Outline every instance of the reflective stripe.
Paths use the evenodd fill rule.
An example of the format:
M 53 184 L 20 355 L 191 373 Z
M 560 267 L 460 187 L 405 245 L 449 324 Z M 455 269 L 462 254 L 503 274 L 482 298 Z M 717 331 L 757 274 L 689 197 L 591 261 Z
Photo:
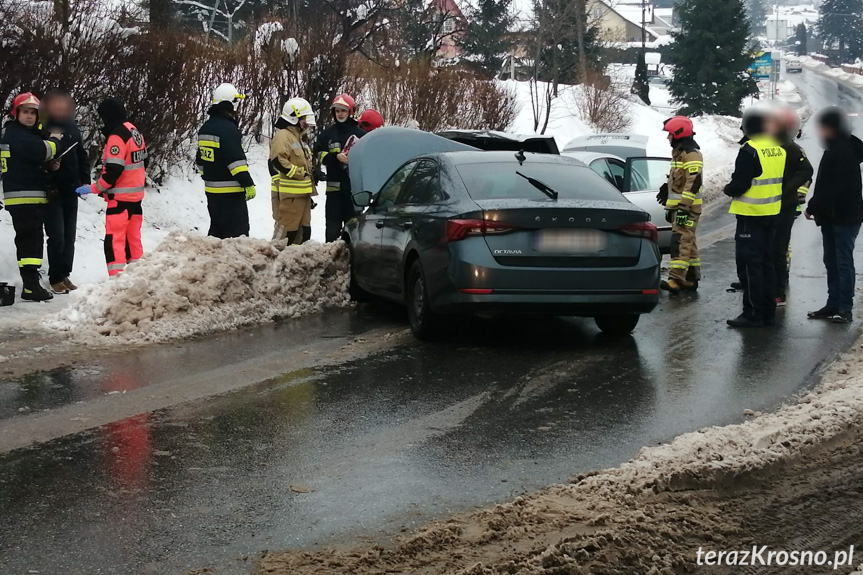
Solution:
M 142 169 L 146 166 L 144 166 L 144 162 L 136 162 L 138 163 L 127 164 L 124 169 L 125 171 L 129 171 L 138 169 Z
M 25 190 L 23 191 L 4 191 L 4 198 L 7 199 L 32 198 L 44 198 L 48 196 L 44 190 Z
M 313 191 L 313 186 L 311 180 L 289 180 L 281 179 L 278 183 L 274 183 L 274 191 L 277 191 L 282 194 L 311 194 Z
M 47 204 L 48 202 L 47 198 L 23 198 L 17 199 L 4 200 L 7 207 L 12 206 L 20 205 L 43 204 Z
M 701 263 L 699 258 L 693 258 L 688 261 L 690 267 L 700 267 Z
M 230 169 L 230 173 L 235 176 L 240 173 L 249 171 L 248 165 L 241 165 Z
M 341 189 L 340 182 L 327 182 L 326 189 L 327 192 L 336 191 L 340 191 Z
M 217 194 L 230 193 L 244 192 L 244 188 L 236 181 L 205 181 L 205 192 Z
M 142 185 L 137 187 L 117 188 L 111 189 L 108 193 L 115 195 L 119 195 L 134 194 L 143 192 L 146 190 Z
M 806 186 L 802 186 L 798 188 L 797 192 L 800 194 L 807 195 L 809 190 L 810 189 Z
M 56 145 L 54 142 L 46 140 L 42 142 L 45 144 L 46 151 L 46 155 L 45 159 L 46 161 L 52 159 L 56 154 Z
M 20 268 L 29 265 L 38 266 L 42 266 L 43 258 L 23 258 L 17 261 Z
M 218 140 L 214 141 L 206 140 L 199 139 L 198 145 L 202 148 L 220 148 L 220 144 Z
M 114 165 L 125 166 L 126 162 L 122 158 L 114 157 L 109 157 L 104 160 L 104 162 L 107 166 L 109 164 Z
M 218 143 L 221 141 L 219 136 L 203 134 L 199 134 L 198 139 L 199 143 L 204 142 L 213 142 Z
M 756 179 L 752 181 L 751 185 L 752 187 L 773 185 L 777 184 L 781 184 L 783 181 L 783 177 L 778 178 Z
M 101 177 L 96 183 L 95 185 L 97 190 L 101 193 L 103 193 L 107 191 L 110 187 Z
M 781 200 L 782 195 L 780 194 L 772 196 L 760 198 L 751 197 L 745 195 L 734 199 L 736 201 L 747 204 L 754 205 L 767 205 Z
M 124 269 L 126 265 L 125 263 L 116 263 L 114 264 L 108 264 L 107 268 L 109 272 L 112 271 L 119 271 Z
M 296 174 L 298 170 L 298 166 L 294 165 L 292 165 L 292 167 L 288 170 L 286 174 L 285 174 L 287 178 L 291 178 Z
M 232 171 L 236 168 L 242 166 L 248 167 L 248 164 L 246 160 L 238 160 L 240 161 L 233 162 L 227 165 L 228 169 Z
M 670 269 L 687 269 L 690 265 L 688 261 L 682 260 L 671 260 L 669 264 Z

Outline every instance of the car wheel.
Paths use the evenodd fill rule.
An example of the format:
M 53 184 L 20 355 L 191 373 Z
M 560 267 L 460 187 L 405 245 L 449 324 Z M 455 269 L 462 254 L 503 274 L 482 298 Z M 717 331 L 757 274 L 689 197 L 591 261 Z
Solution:
M 410 326 L 415 337 L 422 340 L 434 339 L 438 333 L 439 323 L 439 318 L 432 310 L 430 306 L 427 287 L 422 266 L 419 260 L 415 260 L 411 267 L 408 278 L 406 294 L 406 301 Z
M 639 314 L 613 314 L 609 315 L 596 316 L 594 319 L 597 326 L 603 333 L 612 336 L 624 336 L 628 335 L 634 330 L 638 323 L 640 318 Z
M 356 280 L 354 262 L 354 253 L 349 242 L 348 247 L 350 255 L 349 288 L 349 295 L 352 301 L 363 303 L 371 300 L 371 294 L 359 286 Z

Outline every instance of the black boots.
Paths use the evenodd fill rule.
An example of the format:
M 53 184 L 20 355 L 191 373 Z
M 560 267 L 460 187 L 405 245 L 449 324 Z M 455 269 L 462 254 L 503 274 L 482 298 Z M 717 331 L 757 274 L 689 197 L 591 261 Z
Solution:
M 21 298 L 24 300 L 37 302 L 46 301 L 53 299 L 53 295 L 41 286 L 38 268 L 27 266 L 20 269 L 23 285 L 23 289 Z

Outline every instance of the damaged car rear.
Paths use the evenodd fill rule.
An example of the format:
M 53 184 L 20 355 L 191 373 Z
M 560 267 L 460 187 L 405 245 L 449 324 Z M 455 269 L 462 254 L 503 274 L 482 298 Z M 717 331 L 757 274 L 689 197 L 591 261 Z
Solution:
M 447 314 L 484 312 L 529 313 L 592 317 L 602 331 L 616 336 L 631 333 L 641 314 L 649 312 L 657 305 L 660 265 L 657 232 L 647 213 L 627 201 L 616 188 L 579 161 L 555 155 L 514 152 L 485 152 L 426 133 L 391 128 L 368 135 L 351 153 L 351 174 L 356 203 L 366 210 L 346 226 L 344 238 L 352 253 L 352 291 L 356 297 L 378 296 L 407 305 L 412 330 L 421 340 L 440 334 Z M 427 152 L 414 155 L 406 139 Z M 381 163 L 390 165 L 391 174 L 384 179 Z M 387 159 L 366 170 L 374 157 Z

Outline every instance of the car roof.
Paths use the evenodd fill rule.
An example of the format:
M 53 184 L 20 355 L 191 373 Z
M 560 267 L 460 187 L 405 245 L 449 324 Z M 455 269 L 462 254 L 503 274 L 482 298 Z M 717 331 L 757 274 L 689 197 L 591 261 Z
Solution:
M 492 163 L 518 163 L 517 152 L 509 151 L 452 151 L 436 154 L 430 157 L 436 156 L 445 157 L 455 165 Z M 553 154 L 526 152 L 524 161 L 525 165 L 538 164 L 564 164 L 579 167 L 587 167 L 582 161 L 574 158 Z
M 588 151 L 613 154 L 623 158 L 648 155 L 646 151 L 649 140 L 648 136 L 636 134 L 621 134 L 610 133 L 606 134 L 595 134 L 579 136 L 569 141 L 564 148 L 564 152 L 571 151 Z

